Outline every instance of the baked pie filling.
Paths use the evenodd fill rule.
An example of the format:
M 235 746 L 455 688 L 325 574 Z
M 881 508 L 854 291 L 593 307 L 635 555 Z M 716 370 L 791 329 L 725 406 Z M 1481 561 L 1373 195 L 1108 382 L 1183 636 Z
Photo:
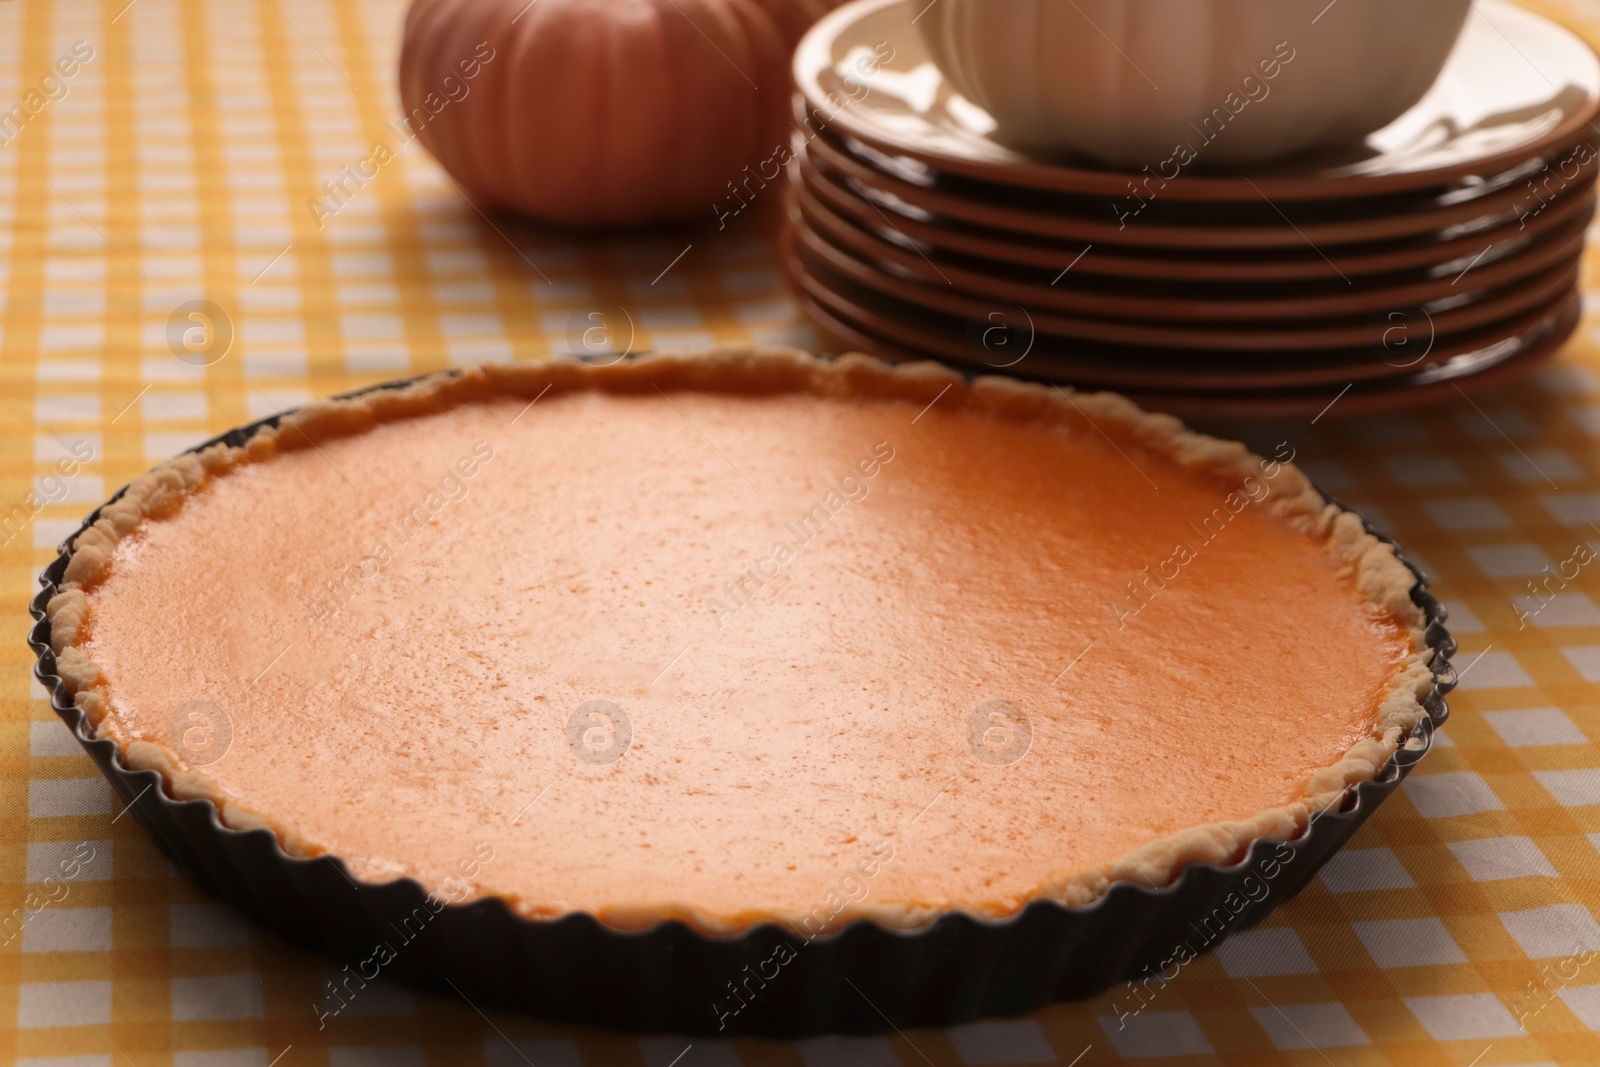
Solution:
M 951 908 L 1004 917 L 1036 897 L 1089 903 L 1120 878 L 1162 886 L 1191 861 L 1229 862 L 1257 837 L 1292 838 L 1313 812 L 1374 773 L 1419 719 L 1430 678 L 1409 571 L 1350 514 L 1324 502 L 1293 466 L 1184 429 L 1119 399 L 848 357 L 829 364 L 790 350 L 742 349 L 597 367 L 567 362 L 494 368 L 310 407 L 246 443 L 180 457 L 142 477 L 80 539 L 50 614 L 60 673 L 100 736 L 115 739 L 131 767 L 161 770 L 173 796 L 215 800 L 228 827 L 269 827 L 292 855 L 336 854 L 362 880 L 409 877 L 450 900 L 496 894 L 529 918 L 586 911 L 619 928 L 678 917 L 709 933 L 775 920 L 811 934 L 861 915 L 910 929 Z

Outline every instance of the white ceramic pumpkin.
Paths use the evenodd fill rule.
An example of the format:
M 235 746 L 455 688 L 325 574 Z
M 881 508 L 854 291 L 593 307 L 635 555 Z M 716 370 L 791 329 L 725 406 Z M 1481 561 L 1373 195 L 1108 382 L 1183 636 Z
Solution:
M 714 206 L 742 176 L 784 142 L 789 90 L 788 62 L 796 37 L 829 6 L 824 0 L 441 0 L 415 0 L 407 16 L 399 76 L 402 104 L 420 140 L 470 195 L 479 200 L 570 227 L 613 227 L 695 215 L 714 218 Z
M 957 91 L 989 112 L 998 124 L 995 138 L 1034 155 L 1074 150 L 1111 165 L 1135 167 L 1167 160 L 1182 143 L 1206 166 L 1254 163 L 1361 137 L 1386 125 L 1418 101 L 1436 79 L 1463 26 L 1472 0 L 1117 0 L 937 0 L 916 21 L 935 62 Z

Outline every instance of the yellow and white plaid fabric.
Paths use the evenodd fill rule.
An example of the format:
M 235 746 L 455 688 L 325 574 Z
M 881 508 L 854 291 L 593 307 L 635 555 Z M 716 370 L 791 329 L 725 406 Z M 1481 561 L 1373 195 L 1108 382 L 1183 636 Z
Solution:
M 1289 440 L 1320 483 L 1372 515 L 1432 571 L 1463 647 L 1450 727 L 1407 784 L 1300 896 L 1185 971 L 1137 1012 L 1131 991 L 951 1030 L 785 1043 L 629 1036 L 562 1027 L 397 988 L 367 995 L 319 1030 L 315 1006 L 334 964 L 250 925 L 174 871 L 123 809 L 31 682 L 24 605 L 56 543 L 104 496 L 159 459 L 226 428 L 335 391 L 464 362 L 539 359 L 597 325 L 586 340 L 643 349 L 743 340 L 815 343 L 784 292 L 771 241 L 776 202 L 716 228 L 587 241 L 483 219 L 415 143 L 344 194 L 331 217 L 310 206 L 393 135 L 400 0 L 13 0 L 0 6 L 0 513 L 0 580 L 9 603 L 0 650 L 0 1061 L 51 1067 L 413 1064 L 860 1067 L 883 1064 L 1163 1064 L 1600 1065 L 1600 565 L 1600 329 L 1592 315 L 1559 362 L 1518 387 L 1393 418 L 1232 428 L 1261 442 Z M 1600 41 L 1600 0 L 1535 4 Z

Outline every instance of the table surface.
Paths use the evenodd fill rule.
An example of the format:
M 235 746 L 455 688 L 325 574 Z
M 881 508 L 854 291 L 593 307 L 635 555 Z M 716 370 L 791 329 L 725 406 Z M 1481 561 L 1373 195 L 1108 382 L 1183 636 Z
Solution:
M 0 6 L 0 101 L 22 100 L 80 40 L 94 51 L 0 142 L 0 502 L 9 512 L 36 491 L 49 501 L 14 538 L 0 531 L 0 579 L 7 604 L 0 647 L 0 1061 L 68 1065 L 573 1064 L 790 1065 L 1140 1063 L 1493 1065 L 1600 1063 L 1600 845 L 1599 566 L 1573 563 L 1600 546 L 1600 334 L 1590 317 L 1558 362 L 1518 386 L 1395 417 L 1227 427 L 1258 444 L 1289 440 L 1311 474 L 1394 534 L 1432 574 L 1463 647 L 1450 727 L 1406 784 L 1313 883 L 1265 922 L 1194 963 L 1137 1014 L 1129 992 L 952 1030 L 798 1042 L 639 1038 L 479 1012 L 460 1000 L 381 988 L 318 1028 L 316 1005 L 333 964 L 246 923 L 176 872 L 123 810 L 31 681 L 24 606 L 57 541 L 110 492 L 160 459 L 227 428 L 330 393 L 393 377 L 486 360 L 529 360 L 567 350 L 569 327 L 597 307 L 626 308 L 636 350 L 744 340 L 815 343 L 784 291 L 771 244 L 779 190 L 726 224 L 617 240 L 577 240 L 483 218 L 414 143 L 319 221 L 323 184 L 397 139 L 385 124 L 399 114 L 393 80 L 402 3 L 313 0 L 20 0 Z M 176 359 L 167 341 L 173 310 L 200 297 L 215 302 L 235 334 L 228 355 L 203 368 Z M 1600 1 L 1531 4 L 1600 41 Z M 1549 604 L 1519 597 L 1546 566 L 1580 573 Z M 72 479 L 49 479 L 73 446 L 93 457 Z

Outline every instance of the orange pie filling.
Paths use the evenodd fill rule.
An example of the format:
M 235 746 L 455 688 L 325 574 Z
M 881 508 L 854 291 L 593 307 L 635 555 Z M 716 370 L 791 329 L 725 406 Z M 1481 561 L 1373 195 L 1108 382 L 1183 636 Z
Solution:
M 1288 838 L 1347 785 L 1370 777 L 1416 722 L 1429 679 L 1408 572 L 1351 516 L 1323 503 L 1295 468 L 1192 433 L 1119 400 L 847 358 L 834 366 L 776 349 L 593 367 L 569 364 L 493 369 L 359 400 L 318 405 L 247 445 L 180 459 L 139 480 L 80 542 L 51 613 L 61 672 L 100 735 L 117 740 L 131 766 L 161 769 L 174 796 L 212 798 L 230 827 L 270 827 L 292 854 L 337 854 L 365 881 L 410 876 L 448 901 L 496 894 L 530 917 L 584 910 L 624 928 L 675 916 L 717 932 L 772 918 L 812 932 L 862 914 L 910 927 L 952 907 L 998 917 L 1039 896 L 1085 903 L 1119 878 L 1162 884 L 1193 860 L 1230 861 L 1256 836 Z

